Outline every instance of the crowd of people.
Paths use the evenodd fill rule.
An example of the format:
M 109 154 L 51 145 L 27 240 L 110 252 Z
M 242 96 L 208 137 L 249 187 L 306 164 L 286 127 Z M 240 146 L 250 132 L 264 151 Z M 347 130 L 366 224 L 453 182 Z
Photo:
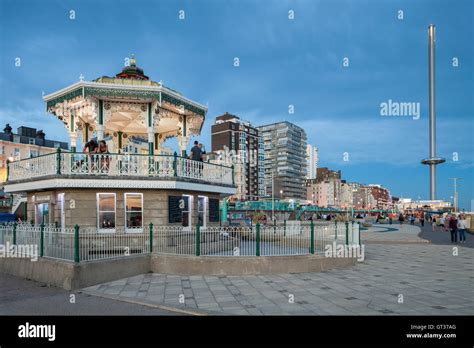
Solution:
M 94 138 L 85 143 L 83 147 L 83 153 L 88 154 L 91 158 L 91 163 L 93 168 L 96 169 L 99 165 L 102 170 L 108 170 L 110 160 L 109 156 L 103 156 L 100 158 L 100 163 L 97 163 L 99 159 L 92 155 L 99 154 L 109 154 L 108 146 L 105 140 L 96 141 L 98 140 Z M 199 141 L 194 141 L 194 146 L 191 148 L 190 155 L 187 157 L 195 161 L 203 162 L 206 152 L 202 143 L 197 142 Z
M 450 231 L 451 237 L 451 243 L 458 243 L 458 235 L 459 237 L 459 243 L 466 243 L 466 234 L 468 225 L 467 223 L 466 216 L 462 213 L 459 214 L 451 213 L 450 214 L 437 216 L 430 216 L 430 220 L 432 227 L 432 231 L 435 232 L 440 230 L 446 232 Z
M 451 236 L 451 243 L 457 243 L 459 238 L 459 243 L 463 244 L 466 243 L 466 234 L 468 226 L 466 215 L 462 213 L 445 213 L 443 214 L 424 214 L 416 216 L 413 214 L 403 215 L 405 214 L 399 214 L 399 223 L 402 224 L 407 220 L 412 226 L 418 221 L 423 228 L 425 222 L 431 224 L 432 230 L 434 232 L 442 231 L 443 232 L 450 232 Z

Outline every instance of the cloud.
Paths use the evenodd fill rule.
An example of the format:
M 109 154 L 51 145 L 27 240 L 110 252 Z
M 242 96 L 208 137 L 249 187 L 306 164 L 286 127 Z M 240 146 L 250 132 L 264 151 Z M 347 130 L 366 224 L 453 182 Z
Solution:
M 27 101 L 22 105 L 17 105 L 13 107 L 0 107 L 0 119 L 2 123 L 0 126 L 2 130 L 5 124 L 9 123 L 12 128 L 16 131 L 16 128 L 23 126 L 35 128 L 44 130 L 48 139 L 60 140 L 68 142 L 69 138 L 66 130 L 63 124 L 52 115 L 46 113 L 45 109 L 41 109 L 32 107 L 33 103 Z
M 420 164 L 420 160 L 428 156 L 428 129 L 426 123 L 404 118 L 392 118 L 385 120 L 380 115 L 378 119 L 369 118 L 361 119 L 354 118 L 350 119 L 329 118 L 314 120 L 308 120 L 297 122 L 298 125 L 305 129 L 308 136 L 308 142 L 320 147 L 320 162 L 340 165 L 373 164 L 379 163 L 395 166 L 412 166 Z M 438 123 L 438 130 L 451 129 L 459 129 L 456 135 L 456 145 L 459 151 L 466 155 L 462 162 L 463 166 L 472 166 L 473 158 L 471 151 L 469 128 L 462 128 L 465 123 L 461 121 L 442 121 Z M 452 153 L 447 151 L 452 143 L 452 138 L 438 135 L 438 153 L 446 155 Z M 349 161 L 344 161 L 344 153 L 349 154 Z

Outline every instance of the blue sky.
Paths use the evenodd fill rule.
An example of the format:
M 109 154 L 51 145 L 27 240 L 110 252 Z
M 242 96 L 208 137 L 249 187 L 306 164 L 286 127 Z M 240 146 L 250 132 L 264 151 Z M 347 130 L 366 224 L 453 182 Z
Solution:
M 210 128 L 214 117 L 227 111 L 259 125 L 284 120 L 293 122 L 305 128 L 309 142 L 320 147 L 320 165 L 342 170 L 344 179 L 365 183 L 378 183 L 388 187 L 395 196 L 428 198 L 428 168 L 419 163 L 428 153 L 427 26 L 433 22 L 437 29 L 437 90 L 438 154 L 448 161 L 438 167 L 438 198 L 450 199 L 454 192 L 451 177 L 460 177 L 460 206 L 469 209 L 474 198 L 473 106 L 473 1 L 444 1 L 353 1 L 213 0 L 113 1 L 109 0 L 53 1 L 1 0 L 0 5 L 0 46 L 1 50 L 0 115 L 2 125 L 8 122 L 15 128 L 21 125 L 43 128 L 49 138 L 67 139 L 67 134 L 61 123 L 46 113 L 41 96 L 76 82 L 82 73 L 88 81 L 103 75 L 113 76 L 123 67 L 125 57 L 135 52 L 138 65 L 153 79 L 181 92 L 188 97 L 210 107 L 201 138 L 210 148 Z M 390 100 L 402 102 L 420 102 L 422 115 L 417 121 L 410 117 L 381 117 L 379 104 Z M 240 58 L 240 68 L 233 67 L 234 56 Z M 452 57 L 458 57 L 459 67 L 452 67 Z M 178 19 L 179 10 L 185 10 L 185 20 Z M 294 20 L 288 20 L 288 10 L 294 10 Z M 15 67 L 15 57 L 21 57 L 21 67 Z M 295 106 L 295 114 L 288 114 L 289 104 Z M 343 57 L 349 58 L 349 67 L 343 67 Z M 69 19 L 70 10 L 75 10 L 76 19 Z M 398 19 L 398 10 L 403 10 L 403 20 Z M 343 161 L 344 152 L 349 153 L 349 161 Z M 458 153 L 458 161 L 453 161 L 453 153 Z

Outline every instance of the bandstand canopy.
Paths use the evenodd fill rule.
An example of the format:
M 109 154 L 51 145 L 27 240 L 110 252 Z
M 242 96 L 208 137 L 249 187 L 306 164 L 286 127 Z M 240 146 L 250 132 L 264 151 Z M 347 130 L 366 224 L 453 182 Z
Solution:
M 47 105 L 47 111 L 55 116 L 65 124 L 71 138 L 71 146 L 75 148 L 77 136 L 82 136 L 83 141 L 87 141 L 94 132 L 99 140 L 109 136 L 113 137 L 114 143 L 119 150 L 131 136 L 148 138 L 148 143 L 154 143 L 154 148 L 158 148 L 168 138 L 177 137 L 181 149 L 185 149 L 191 136 L 199 135 L 207 112 L 207 107 L 191 100 L 176 91 L 165 86 L 161 83 L 150 80 L 141 68 L 137 67 L 135 57 L 130 58 L 130 66 L 126 66 L 114 77 L 103 76 L 92 81 L 80 81 L 48 95 L 43 98 Z

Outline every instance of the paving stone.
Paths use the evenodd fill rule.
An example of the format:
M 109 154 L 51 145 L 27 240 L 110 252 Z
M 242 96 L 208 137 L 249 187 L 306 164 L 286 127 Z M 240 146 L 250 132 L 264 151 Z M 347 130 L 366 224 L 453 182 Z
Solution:
M 314 273 L 267 275 L 263 276 L 223 276 L 219 277 L 207 276 L 181 276 L 148 274 L 102 284 L 87 288 L 88 292 L 107 295 L 117 295 L 129 299 L 140 299 L 146 302 L 165 304 L 182 308 L 197 308 L 214 314 L 251 315 L 397 315 L 474 315 L 474 292 L 472 288 L 472 264 L 473 248 L 463 248 L 464 256 L 453 257 L 450 246 L 421 243 L 411 244 L 395 244 L 396 240 L 416 239 L 416 230 L 411 226 L 405 227 L 400 232 L 363 232 L 362 238 L 376 243 L 366 244 L 366 260 L 350 268 Z M 179 304 L 178 299 L 179 294 L 184 294 L 186 299 L 185 305 Z M 296 304 L 288 304 L 289 294 L 294 295 Z M 377 240 L 385 239 L 394 244 L 377 244 Z M 404 304 L 397 303 L 399 293 L 404 295 Z

